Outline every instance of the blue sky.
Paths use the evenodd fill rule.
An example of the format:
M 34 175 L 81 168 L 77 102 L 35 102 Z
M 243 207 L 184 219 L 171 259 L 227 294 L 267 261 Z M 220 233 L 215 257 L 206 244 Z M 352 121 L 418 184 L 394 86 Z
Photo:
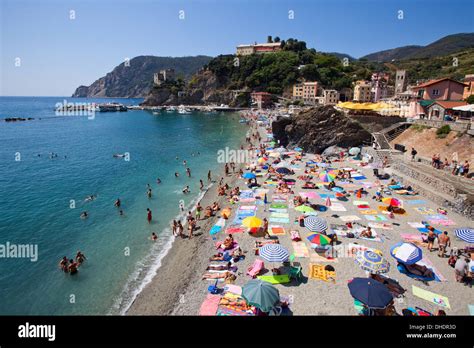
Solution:
M 173 56 L 202 55 L 213 56 L 224 53 L 233 53 L 237 44 L 265 41 L 268 35 L 279 36 L 283 39 L 293 37 L 307 42 L 308 47 L 327 52 L 343 52 L 358 57 L 377 51 L 411 44 L 424 45 L 450 34 L 474 31 L 474 1 L 468 0 L 224 0 L 0 0 L 0 95 L 71 95 L 78 85 L 88 85 L 111 70 L 126 59 L 141 55 Z M 75 20 L 69 19 L 70 10 L 75 10 Z M 21 58 L 21 67 L 15 67 L 16 57 Z M 185 20 L 179 18 L 179 10 L 184 10 Z M 397 19 L 399 9 L 403 11 L 403 19 Z M 287 18 L 290 10 L 294 11 L 294 19 Z

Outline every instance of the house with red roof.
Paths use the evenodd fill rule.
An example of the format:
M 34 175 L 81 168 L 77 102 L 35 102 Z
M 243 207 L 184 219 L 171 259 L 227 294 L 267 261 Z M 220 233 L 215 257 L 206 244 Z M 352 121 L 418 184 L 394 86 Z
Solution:
M 412 89 L 420 99 L 427 100 L 462 100 L 463 96 L 464 88 L 468 86 L 468 85 L 450 78 L 441 78 L 443 79 L 432 80 L 422 84 L 412 87 Z
M 427 112 L 428 119 L 437 120 L 445 120 L 450 117 L 454 121 L 461 113 L 452 109 L 458 107 L 468 105 L 468 103 L 461 101 L 436 101 L 426 108 Z

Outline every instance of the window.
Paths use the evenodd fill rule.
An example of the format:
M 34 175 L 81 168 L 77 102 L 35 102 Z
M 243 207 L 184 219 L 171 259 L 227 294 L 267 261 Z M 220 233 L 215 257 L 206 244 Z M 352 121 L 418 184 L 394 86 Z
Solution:
M 434 96 L 438 96 L 439 94 L 439 90 L 437 89 L 433 89 L 432 92 L 433 97 Z

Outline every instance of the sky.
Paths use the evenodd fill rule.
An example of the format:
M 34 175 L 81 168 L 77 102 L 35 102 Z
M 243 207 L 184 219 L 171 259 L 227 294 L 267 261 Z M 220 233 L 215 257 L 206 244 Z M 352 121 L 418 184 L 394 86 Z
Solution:
M 377 51 L 408 45 L 426 45 L 446 35 L 464 32 L 474 32 L 474 1 L 468 0 L 239 0 L 0 0 L 0 96 L 70 96 L 79 85 L 89 85 L 126 59 L 141 55 L 172 56 L 216 55 L 234 53 L 236 45 L 256 42 L 265 42 L 268 35 L 279 36 L 282 40 L 292 37 L 306 42 L 308 47 L 319 51 L 347 53 L 357 58 Z

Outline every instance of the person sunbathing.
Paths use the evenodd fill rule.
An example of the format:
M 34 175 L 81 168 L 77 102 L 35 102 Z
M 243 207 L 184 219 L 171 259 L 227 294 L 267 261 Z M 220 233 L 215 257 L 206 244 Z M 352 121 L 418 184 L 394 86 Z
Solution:
M 359 237 L 366 238 L 374 238 L 373 233 L 372 235 L 371 227 L 367 227 L 367 229 L 365 229 L 360 233 Z
M 226 278 L 232 273 L 228 271 L 220 273 L 205 273 L 202 277 L 202 279 L 221 279 Z
M 214 202 L 211 207 L 211 208 L 213 212 L 218 212 L 216 211 L 220 210 L 219 204 L 216 202 Z
M 301 187 L 304 189 L 315 189 L 316 187 L 317 186 L 313 183 L 309 182 L 305 182 L 305 184 Z
M 228 264 L 218 265 L 210 265 L 205 269 L 208 270 L 229 270 L 231 266 L 231 262 L 226 263 Z
M 234 240 L 231 234 L 229 234 L 225 239 L 223 243 L 222 242 L 220 247 L 224 249 L 225 250 L 227 250 L 233 247 L 234 245 Z

